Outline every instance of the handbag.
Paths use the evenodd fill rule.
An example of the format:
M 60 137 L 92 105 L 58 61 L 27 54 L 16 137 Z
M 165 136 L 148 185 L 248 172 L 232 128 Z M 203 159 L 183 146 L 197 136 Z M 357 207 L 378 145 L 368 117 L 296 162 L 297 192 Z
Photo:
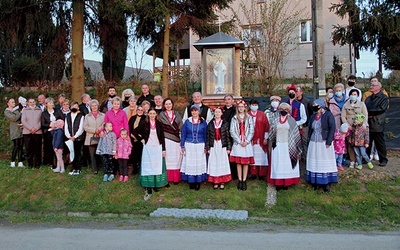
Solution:
M 90 143 L 88 144 L 93 145 L 97 145 L 99 142 L 100 138 L 98 134 L 94 134 L 90 139 Z

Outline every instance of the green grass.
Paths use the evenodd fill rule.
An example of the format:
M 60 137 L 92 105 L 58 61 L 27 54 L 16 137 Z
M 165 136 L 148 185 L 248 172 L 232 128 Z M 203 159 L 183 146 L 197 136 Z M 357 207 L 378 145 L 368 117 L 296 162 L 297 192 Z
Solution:
M 318 226 L 342 229 L 356 229 L 367 230 L 371 229 L 392 230 L 398 230 L 400 223 L 400 177 L 390 178 L 380 181 L 373 180 L 367 181 L 361 181 L 353 176 L 333 186 L 330 194 L 326 194 L 321 191 L 314 191 L 309 185 L 303 184 L 293 187 L 288 190 L 278 192 L 277 198 L 278 202 L 275 207 L 267 209 L 265 205 L 266 193 L 266 185 L 264 181 L 255 180 L 248 183 L 248 191 L 244 192 L 236 189 L 234 182 L 229 183 L 224 191 L 213 190 L 211 184 L 202 185 L 200 191 L 189 190 L 187 184 L 183 183 L 162 189 L 153 195 L 150 201 L 143 201 L 144 190 L 139 186 L 136 175 L 128 183 L 110 182 L 102 183 L 102 175 L 91 175 L 86 167 L 81 176 L 71 176 L 52 173 L 48 166 L 32 170 L 16 168 L 12 170 L 5 161 L 0 161 L 0 174 L 2 178 L 0 182 L 0 218 L 10 218 L 14 221 L 71 221 L 65 216 L 67 212 L 90 212 L 95 219 L 97 215 L 104 213 L 127 214 L 138 220 L 149 219 L 148 215 L 158 207 L 182 208 L 231 209 L 237 210 L 242 209 L 249 211 L 250 218 L 246 223 L 266 223 L 281 225 L 301 225 Z M 224 224 L 235 223 L 217 220 L 183 220 L 182 224 L 197 227 L 206 227 L 210 224 Z

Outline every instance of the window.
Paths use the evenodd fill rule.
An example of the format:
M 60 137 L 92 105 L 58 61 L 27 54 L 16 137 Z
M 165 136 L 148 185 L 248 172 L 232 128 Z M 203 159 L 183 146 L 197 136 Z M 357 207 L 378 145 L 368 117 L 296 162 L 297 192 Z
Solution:
M 259 0 L 258 3 L 265 3 L 265 0 Z
M 312 42 L 312 37 L 311 20 L 305 20 L 307 21 L 302 21 L 300 24 L 300 30 L 299 28 L 300 35 L 299 33 L 300 38 L 300 42 L 304 42 L 302 43 L 308 42 Z
M 313 68 L 313 60 L 308 60 L 307 63 L 307 68 Z
M 244 26 L 243 29 L 243 39 L 245 43 L 245 46 L 251 46 L 249 45 L 257 46 L 261 45 L 263 41 L 262 29 L 261 25 L 254 25 L 252 26 Z

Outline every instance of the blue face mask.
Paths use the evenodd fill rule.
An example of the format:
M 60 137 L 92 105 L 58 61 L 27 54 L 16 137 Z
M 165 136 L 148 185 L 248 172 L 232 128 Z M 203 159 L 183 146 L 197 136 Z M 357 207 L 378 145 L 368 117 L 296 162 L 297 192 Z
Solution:
M 338 97 L 340 97 L 344 94 L 341 92 L 335 92 L 335 95 Z
M 328 93 L 328 97 L 329 99 L 333 98 L 334 93 L 333 95 L 333 93 Z
M 251 105 L 250 108 L 252 111 L 257 111 L 258 109 L 258 105 Z
M 356 101 L 358 97 L 353 95 L 352 95 L 348 97 L 350 98 L 349 99 L 352 101 Z

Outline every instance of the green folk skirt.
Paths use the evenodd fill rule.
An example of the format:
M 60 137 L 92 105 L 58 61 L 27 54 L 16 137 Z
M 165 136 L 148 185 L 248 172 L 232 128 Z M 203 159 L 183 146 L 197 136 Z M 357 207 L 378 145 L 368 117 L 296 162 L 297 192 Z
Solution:
M 166 167 L 165 158 L 163 158 L 162 163 L 162 173 L 159 175 L 152 175 L 142 176 L 142 174 L 140 172 L 139 182 L 142 187 L 149 188 L 157 188 L 165 186 L 168 184 L 167 174 L 166 171 Z

